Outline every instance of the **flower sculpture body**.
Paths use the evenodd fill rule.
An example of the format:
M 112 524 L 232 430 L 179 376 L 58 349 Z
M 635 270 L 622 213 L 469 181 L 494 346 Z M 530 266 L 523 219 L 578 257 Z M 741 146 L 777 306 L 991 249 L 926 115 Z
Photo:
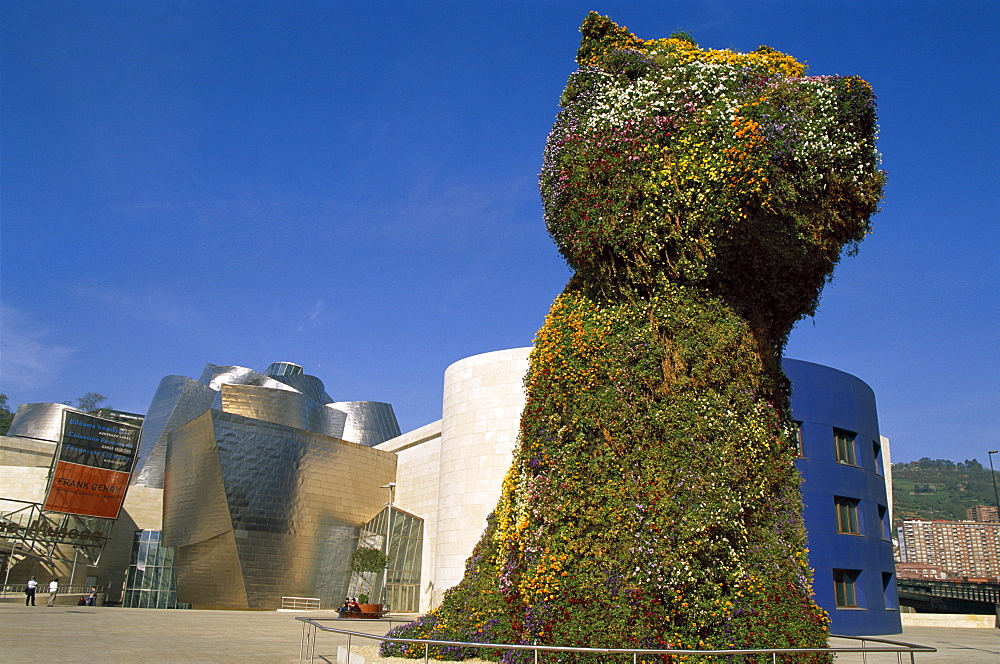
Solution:
M 393 634 L 455 640 L 605 647 L 676 648 L 804 647 L 825 645 L 827 616 L 812 600 L 797 475 L 795 433 L 789 418 L 789 385 L 780 368 L 780 355 L 793 323 L 811 313 L 842 252 L 864 238 L 881 196 L 884 174 L 878 169 L 874 96 L 866 82 L 854 77 L 805 77 L 802 64 L 765 46 L 749 54 L 700 49 L 686 37 L 644 41 L 593 12 L 582 25 L 583 41 L 548 142 L 540 182 L 548 229 L 575 274 L 550 311 L 532 353 L 518 447 L 495 511 L 459 585 L 449 591 L 439 608 Z M 441 658 L 462 659 L 474 651 L 437 651 Z M 493 656 L 514 661 L 525 655 L 496 651 Z M 385 653 L 407 654 L 407 647 L 386 645 Z

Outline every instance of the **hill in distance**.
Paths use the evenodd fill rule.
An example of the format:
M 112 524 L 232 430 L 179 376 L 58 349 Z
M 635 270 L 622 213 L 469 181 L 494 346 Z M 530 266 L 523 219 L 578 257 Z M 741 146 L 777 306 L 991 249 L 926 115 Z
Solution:
M 894 505 L 893 523 L 894 531 L 904 519 L 925 519 L 966 520 L 966 509 L 979 505 L 996 505 L 993 480 L 990 470 L 974 459 L 960 462 L 925 457 L 915 462 L 892 464 L 893 497 Z

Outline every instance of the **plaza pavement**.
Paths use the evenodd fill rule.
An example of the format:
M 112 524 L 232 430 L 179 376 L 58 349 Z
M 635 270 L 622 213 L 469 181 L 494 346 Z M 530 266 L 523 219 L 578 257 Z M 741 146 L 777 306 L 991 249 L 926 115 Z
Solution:
M 127 609 L 109 607 L 45 606 L 28 607 L 15 603 L 0 603 L 0 662 L 83 663 L 225 663 L 234 662 L 297 663 L 302 623 L 294 618 L 299 615 L 326 618 L 337 616 L 329 611 L 293 613 L 282 612 Z M 888 639 L 938 648 L 938 653 L 916 655 L 916 663 L 997 664 L 1000 660 L 1000 629 L 913 627 Z M 346 644 L 346 636 L 319 632 L 316 643 L 316 662 L 335 662 L 337 646 Z M 383 634 L 389 626 L 384 623 L 357 621 L 335 623 L 360 632 Z M 897 661 L 896 655 L 872 654 L 867 657 L 868 664 Z M 837 663 L 862 662 L 860 655 L 838 657 Z

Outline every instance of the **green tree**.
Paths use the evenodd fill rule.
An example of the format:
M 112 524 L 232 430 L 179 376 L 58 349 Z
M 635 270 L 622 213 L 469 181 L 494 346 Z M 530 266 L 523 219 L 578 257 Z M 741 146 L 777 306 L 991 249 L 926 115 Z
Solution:
M 367 575 L 375 574 L 385 569 L 388 565 L 389 557 L 380 550 L 376 548 L 363 546 L 356 549 L 352 555 L 350 567 L 352 571 L 358 574 L 362 580 L 369 583 L 369 591 L 374 590 L 374 579 L 368 579 Z
M 6 435 L 9 429 L 14 416 L 14 413 L 8 408 L 8 398 L 6 394 L 0 393 L 0 435 Z

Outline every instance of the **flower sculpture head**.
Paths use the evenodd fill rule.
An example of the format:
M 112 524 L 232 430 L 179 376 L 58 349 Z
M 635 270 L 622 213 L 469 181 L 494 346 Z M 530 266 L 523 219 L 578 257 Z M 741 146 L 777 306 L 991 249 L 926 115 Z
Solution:
M 779 347 L 796 320 L 814 311 L 819 293 L 845 248 L 861 240 L 869 230 L 869 217 L 876 211 L 884 181 L 875 144 L 876 125 L 874 96 L 868 84 L 857 77 L 804 76 L 804 66 L 789 56 L 764 46 L 746 55 L 726 50 L 702 50 L 685 35 L 643 42 L 608 19 L 592 12 L 582 27 L 583 41 L 577 57 L 580 70 L 572 75 L 561 100 L 562 109 L 547 143 L 541 183 L 547 225 L 562 254 L 580 278 L 608 297 L 648 294 L 667 282 L 706 287 L 743 313 L 771 343 Z

